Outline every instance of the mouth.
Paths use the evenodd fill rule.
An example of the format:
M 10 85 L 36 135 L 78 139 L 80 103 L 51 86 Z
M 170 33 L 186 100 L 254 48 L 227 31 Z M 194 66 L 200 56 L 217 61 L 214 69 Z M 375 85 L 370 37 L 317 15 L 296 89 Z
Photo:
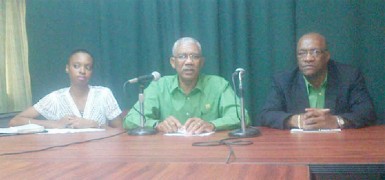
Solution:
M 195 72 L 195 70 L 193 69 L 183 69 L 182 71 L 185 73 L 190 74 Z
M 312 65 L 304 65 L 303 64 L 302 69 L 306 70 L 310 69 L 314 69 L 314 66 Z
M 78 76 L 77 79 L 81 81 L 87 80 L 86 79 L 86 77 L 84 76 Z

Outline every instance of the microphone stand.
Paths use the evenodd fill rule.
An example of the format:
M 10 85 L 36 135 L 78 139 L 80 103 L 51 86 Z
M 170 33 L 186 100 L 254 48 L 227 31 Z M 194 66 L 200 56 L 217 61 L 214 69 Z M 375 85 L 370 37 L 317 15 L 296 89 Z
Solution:
M 243 90 L 242 83 L 242 79 L 243 71 L 240 71 L 238 75 L 239 75 L 239 89 L 240 97 L 241 115 L 241 129 L 237 129 L 230 132 L 229 131 L 229 136 L 234 137 L 240 137 L 244 138 L 249 137 L 255 137 L 260 135 L 261 134 L 259 130 L 256 128 L 251 128 L 253 127 L 247 128 L 246 127 L 245 113 L 244 100 Z
M 129 135 L 152 135 L 157 133 L 157 131 L 155 129 L 151 128 L 145 128 L 145 124 L 144 109 L 144 85 L 141 83 L 140 82 L 139 89 L 140 89 L 138 97 L 140 116 L 140 127 L 130 130 L 128 132 Z

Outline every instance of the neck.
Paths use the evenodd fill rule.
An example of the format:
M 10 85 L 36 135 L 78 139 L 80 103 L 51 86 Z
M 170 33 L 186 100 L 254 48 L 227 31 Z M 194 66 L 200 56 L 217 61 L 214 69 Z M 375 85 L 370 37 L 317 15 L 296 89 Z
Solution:
M 71 95 L 74 97 L 83 97 L 88 95 L 89 87 L 88 85 L 84 86 L 77 86 L 73 85 L 69 88 L 71 89 L 69 90 Z
M 191 81 L 183 81 L 179 80 L 179 84 L 181 88 L 182 88 L 185 93 L 185 94 L 189 94 L 194 87 L 196 86 L 197 82 L 197 80 Z
M 326 77 L 326 72 L 324 72 L 316 76 L 310 77 L 306 77 L 306 78 L 310 84 L 314 87 L 318 89 L 319 88 L 320 88 Z

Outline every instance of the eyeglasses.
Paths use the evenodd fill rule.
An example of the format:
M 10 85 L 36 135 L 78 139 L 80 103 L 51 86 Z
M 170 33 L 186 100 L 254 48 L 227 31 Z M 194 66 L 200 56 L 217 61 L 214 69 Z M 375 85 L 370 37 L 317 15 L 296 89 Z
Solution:
M 184 61 L 188 59 L 190 57 L 191 60 L 196 61 L 200 60 L 202 56 L 198 54 L 180 54 L 176 56 L 173 56 L 178 59 L 180 61 Z
M 327 51 L 327 49 L 312 49 L 308 50 L 300 50 L 297 52 L 297 56 L 301 58 L 303 58 L 307 56 L 309 54 L 314 57 L 318 57 L 323 54 L 323 53 Z

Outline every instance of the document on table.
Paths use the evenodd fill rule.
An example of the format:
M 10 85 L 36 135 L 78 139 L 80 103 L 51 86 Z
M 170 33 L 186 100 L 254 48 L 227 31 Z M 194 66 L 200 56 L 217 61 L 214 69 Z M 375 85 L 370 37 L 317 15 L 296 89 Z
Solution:
M 341 132 L 341 129 L 320 129 L 312 130 L 296 129 L 291 129 L 290 132 L 293 133 L 336 133 Z
M 216 132 L 213 132 L 215 131 L 205 133 L 195 134 L 190 134 L 186 133 L 186 131 L 182 129 L 180 130 L 176 131 L 178 132 L 170 133 L 166 133 L 163 135 L 168 136 L 187 136 L 185 137 L 192 136 L 208 136 Z
M 45 131 L 44 127 L 36 124 L 27 124 L 25 125 L 17 126 L 6 128 L 0 128 L 0 134 L 23 134 L 34 133 L 43 132 Z
M 42 126 L 35 124 L 27 124 L 25 125 L 18 126 L 7 128 L 0 128 L 0 134 L 7 135 L 29 134 L 29 133 L 48 134 L 57 134 L 70 133 L 89 132 L 96 132 L 105 131 L 105 129 L 92 128 L 78 129 L 67 129 L 69 128 L 63 129 L 46 129 Z

